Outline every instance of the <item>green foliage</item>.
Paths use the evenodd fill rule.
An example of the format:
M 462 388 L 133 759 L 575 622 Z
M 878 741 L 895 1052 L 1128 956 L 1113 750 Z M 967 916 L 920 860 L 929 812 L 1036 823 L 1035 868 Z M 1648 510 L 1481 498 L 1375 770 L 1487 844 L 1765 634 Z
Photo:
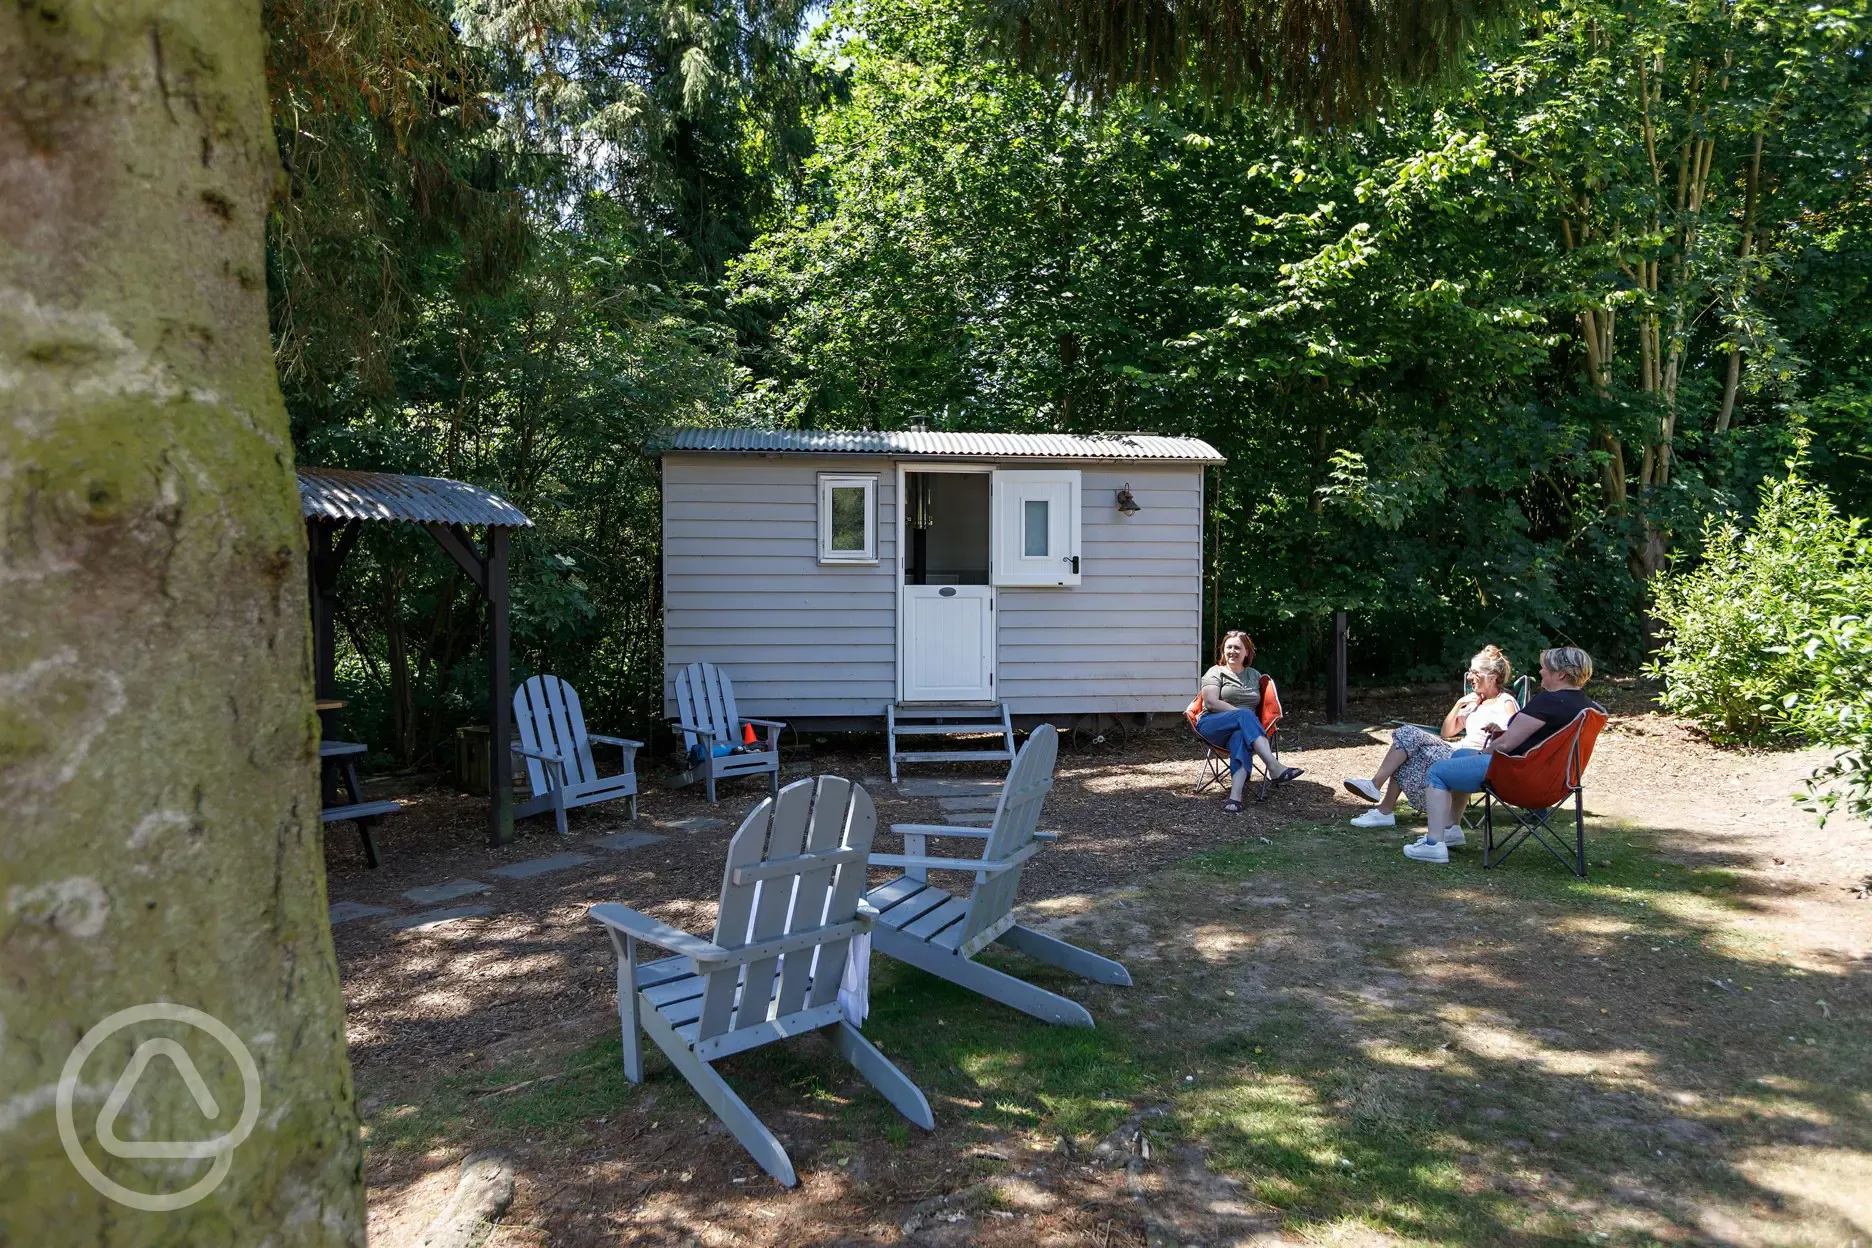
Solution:
M 1100 99 L 1140 86 L 1171 93 L 1199 94 L 1211 102 L 1259 101 L 1314 127 L 1363 123 L 1400 88 L 1452 78 L 1464 65 L 1471 40 L 1488 26 L 1498 27 L 1522 6 L 1507 0 L 1486 0 L 1458 5 L 1318 5 L 1295 0 L 1188 0 L 1174 5 L 1145 0 L 992 0 L 980 7 L 1000 46 L 1032 71 L 1069 80 Z
M 733 407 L 735 333 L 713 291 L 723 263 L 743 247 L 807 141 L 798 114 L 826 85 L 794 57 L 802 11 L 791 6 L 695 8 L 642 0 L 593 2 L 268 0 L 274 122 L 288 181 L 269 235 L 269 290 L 276 346 L 300 463 L 455 477 L 493 487 L 535 521 L 515 537 L 511 558 L 515 677 L 547 669 L 575 682 L 594 721 L 642 734 L 661 714 L 660 519 L 656 463 L 641 452 L 653 428 L 714 420 Z M 346 729 L 408 764 L 446 760 L 454 726 L 485 714 L 485 614 L 477 594 L 424 535 L 414 530 L 371 525 L 343 571 L 340 674 L 351 702 Z
M 956 429 L 1147 429 L 1204 436 L 1231 458 L 1209 488 L 1221 617 L 1256 633 L 1274 669 L 1299 680 L 1320 668 L 1328 612 L 1352 610 L 1354 676 L 1377 680 L 1441 675 L 1484 640 L 1502 644 L 1526 667 L 1540 646 L 1573 640 L 1615 669 L 1642 656 L 1646 579 L 1714 513 L 1740 511 L 1763 476 L 1805 437 L 1824 481 L 1845 488 L 1868 441 L 1868 374 L 1814 313 L 1872 324 L 1872 247 L 1857 170 L 1872 91 L 1865 15 L 1755 2 L 1745 12 L 1660 0 L 1630 6 L 1551 0 L 1468 88 L 1433 107 L 1395 102 L 1368 131 L 1311 138 L 1254 109 L 1221 112 L 1120 92 L 1095 109 L 1063 81 L 1027 76 L 996 60 L 957 0 L 910 0 L 837 9 L 822 55 L 849 75 L 849 94 L 816 117 L 817 148 L 792 206 L 731 270 L 739 307 L 773 326 L 748 354 L 757 382 L 744 393 L 744 418 L 830 427 L 899 427 L 918 417 Z M 1752 139 L 1793 125 L 1801 143 L 1768 142 L 1755 170 Z M 1675 188 L 1696 134 L 1696 195 Z
M 1746 529 L 1727 521 L 1712 521 L 1705 533 L 1700 563 L 1660 578 L 1655 609 L 1666 635 L 1652 671 L 1665 679 L 1664 704 L 1694 720 L 1717 740 L 1756 743 L 1789 733 L 1827 742 L 1848 741 L 1865 731 L 1867 692 L 1872 689 L 1872 647 L 1860 623 L 1872 610 L 1872 545 L 1862 534 L 1862 521 L 1840 517 L 1821 488 L 1793 474 L 1764 487 L 1758 511 Z
M 1844 747 L 1831 762 L 1815 771 L 1804 797 L 1807 805 L 1819 815 L 1822 823 L 1841 806 L 1860 819 L 1872 819 L 1872 626 L 1872 587 L 1864 584 L 1872 564 L 1864 542 L 1859 552 L 1860 592 L 1853 596 L 1864 602 L 1859 614 L 1833 616 L 1810 634 L 1800 649 L 1812 688 L 1789 695 L 1789 718 L 1816 739 Z
M 1125 62 L 1115 25 L 1066 37 L 1066 9 L 947 0 L 849 0 L 804 39 L 807 7 L 637 0 L 268 0 L 269 79 L 286 177 L 267 256 L 275 339 L 300 461 L 466 477 L 505 492 L 537 521 L 514 547 L 516 666 L 573 678 L 595 719 L 640 731 L 660 712 L 660 541 L 655 464 L 639 452 L 650 429 L 676 423 L 1086 431 L 1141 428 L 1206 437 L 1231 459 L 1208 483 L 1212 594 L 1292 687 L 1321 670 L 1329 612 L 1351 610 L 1355 680 L 1441 677 L 1486 640 L 1527 668 L 1542 645 L 1576 641 L 1614 670 L 1643 656 L 1647 579 L 1671 557 L 1691 567 L 1707 516 L 1739 514 L 1796 447 L 1849 514 L 1872 510 L 1872 178 L 1863 159 L 1872 92 L 1867 12 L 1772 0 L 1549 0 L 1439 98 L 1393 96 L 1364 128 L 1295 133 L 1292 118 L 1367 110 L 1389 81 L 1424 73 L 1489 9 L 1354 14 L 1319 58 L 1282 59 L 1272 107 L 1221 105 L 1233 69 L 1216 61 L 1218 95 L 1116 90 L 1125 81 L 1166 84 L 1218 48 L 1277 48 L 1321 15 L 1273 6 L 1302 24 L 1211 31 L 1200 8 L 1153 13 L 1169 38 Z M 349 730 L 411 762 L 432 758 L 484 702 L 481 617 L 471 592 L 419 533 L 371 532 L 345 572 Z M 1023 52 L 993 38 L 1026 16 L 1035 42 Z M 1068 77 L 1020 72 L 1022 58 L 1080 66 Z

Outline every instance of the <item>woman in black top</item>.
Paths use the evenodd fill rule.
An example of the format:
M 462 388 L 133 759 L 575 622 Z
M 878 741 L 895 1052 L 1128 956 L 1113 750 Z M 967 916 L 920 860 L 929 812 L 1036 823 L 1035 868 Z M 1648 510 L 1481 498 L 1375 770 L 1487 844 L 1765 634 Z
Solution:
M 1429 830 L 1424 837 L 1404 847 L 1405 856 L 1419 861 L 1448 862 L 1448 846 L 1463 844 L 1463 833 L 1453 817 L 1482 786 L 1493 754 L 1517 756 L 1528 752 L 1571 723 L 1584 710 L 1595 705 L 1581 690 L 1592 674 L 1592 661 L 1584 650 L 1568 646 L 1545 650 L 1541 657 L 1541 691 L 1502 729 L 1493 729 L 1482 751 L 1460 750 L 1430 768 L 1426 795 Z

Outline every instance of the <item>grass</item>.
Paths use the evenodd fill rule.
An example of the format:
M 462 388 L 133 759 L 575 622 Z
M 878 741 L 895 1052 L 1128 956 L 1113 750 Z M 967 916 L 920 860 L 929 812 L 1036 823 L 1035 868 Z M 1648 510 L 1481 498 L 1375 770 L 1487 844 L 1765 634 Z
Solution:
M 1845 1011 L 1817 1020 L 1809 1000 L 1840 988 L 1809 984 L 1736 922 L 1757 905 L 1741 876 L 1719 863 L 1665 859 L 1642 830 L 1595 821 L 1585 882 L 1535 850 L 1484 873 L 1473 850 L 1447 870 L 1403 862 L 1396 843 L 1334 825 L 1297 826 L 1201 855 L 1140 885 L 1127 915 L 1149 926 L 1163 958 L 1133 964 L 1136 988 L 1096 988 L 1011 956 L 1003 967 L 1088 1002 L 1100 1024 L 1093 1031 L 1045 1026 L 913 969 L 878 959 L 867 1036 L 916 1078 L 954 1142 L 1015 1136 L 1087 1146 L 1143 1105 L 1169 1106 L 1155 1128 L 1201 1145 L 1212 1169 L 1238 1177 L 1249 1195 L 1283 1211 L 1290 1231 L 1327 1238 L 1376 1234 L 1409 1243 L 1650 1245 L 1698 1238 L 1705 1210 L 1772 1218 L 1784 1195 L 1762 1187 L 1737 1158 L 1776 1147 L 1791 1122 L 1847 1151 L 1872 1149 L 1863 1072 L 1872 1066 L 1872 1036 Z M 615 1030 L 568 1056 L 431 1081 L 370 1115 L 369 1148 L 419 1152 L 440 1142 L 576 1141 L 647 1093 L 622 1080 Z M 899 1155 L 932 1146 L 815 1044 L 773 1046 L 737 1059 L 726 1073 L 752 1102 L 806 1104 L 824 1121 L 823 1146 L 805 1164 L 841 1165 L 867 1147 Z M 649 1048 L 652 1092 L 668 1114 L 704 1112 Z M 1195 928 L 1240 937 L 1214 957 L 1190 946 Z M 1831 1242 L 1818 1230 L 1786 1242 Z

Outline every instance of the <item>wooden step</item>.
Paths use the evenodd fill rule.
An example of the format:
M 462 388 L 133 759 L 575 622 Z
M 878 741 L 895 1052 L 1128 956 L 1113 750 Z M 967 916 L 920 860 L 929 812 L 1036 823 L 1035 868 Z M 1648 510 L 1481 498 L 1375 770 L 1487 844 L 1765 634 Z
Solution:
M 901 762 L 953 762 L 976 761 L 1011 761 L 1014 755 L 1005 749 L 995 750 L 918 751 L 896 753 L 895 758 Z
M 960 724 L 906 724 L 900 720 L 895 727 L 895 736 L 926 735 L 947 735 L 982 734 L 1001 735 L 1004 726 L 998 718 L 992 721 Z

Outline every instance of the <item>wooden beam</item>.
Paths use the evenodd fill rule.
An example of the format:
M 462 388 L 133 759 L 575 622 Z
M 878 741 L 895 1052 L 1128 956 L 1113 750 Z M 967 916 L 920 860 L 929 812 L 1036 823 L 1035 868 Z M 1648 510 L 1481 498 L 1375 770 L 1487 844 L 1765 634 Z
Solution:
M 501 526 L 489 526 L 483 587 L 489 601 L 490 746 L 490 843 L 498 847 L 514 840 L 514 825 L 511 746 L 512 726 L 508 576 L 508 530 Z
M 308 520 L 308 585 L 314 646 L 315 698 L 330 699 L 336 697 L 335 668 L 334 578 L 330 572 L 333 548 L 333 526 L 326 522 Z
M 437 543 L 457 564 L 484 594 L 489 593 L 489 579 L 487 564 L 475 549 L 472 539 L 461 526 L 430 523 L 423 526 Z M 504 529 L 490 527 L 490 534 L 499 533 L 504 536 Z

